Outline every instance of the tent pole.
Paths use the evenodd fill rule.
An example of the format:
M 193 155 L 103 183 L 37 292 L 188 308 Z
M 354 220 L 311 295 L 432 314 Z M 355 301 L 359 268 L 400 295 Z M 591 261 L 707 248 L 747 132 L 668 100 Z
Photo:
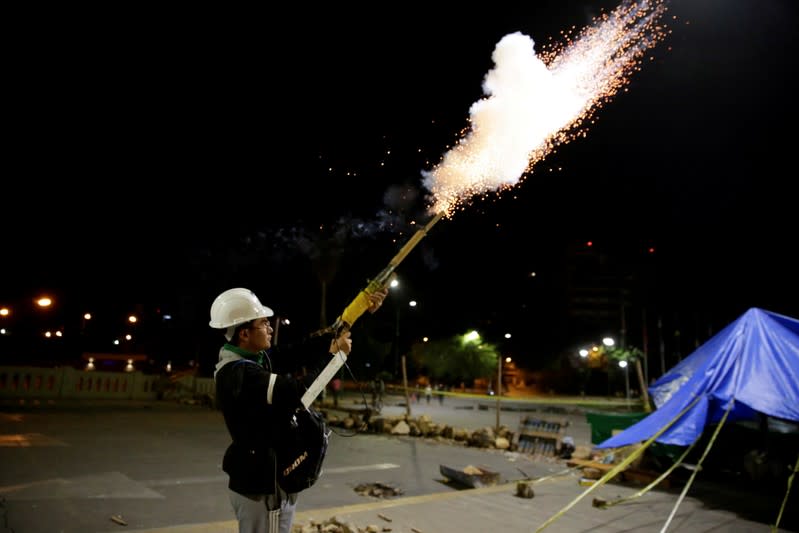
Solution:
M 713 445 L 715 440 L 724 424 L 734 404 L 734 398 L 731 399 L 727 408 L 721 420 L 715 430 L 705 450 L 700 458 L 682 492 L 681 493 L 660 533 L 665 533 L 675 514 L 678 508 L 701 468 L 702 463 L 706 457 Z
M 670 421 L 661 428 L 637 449 L 621 462 L 615 466 L 571 502 L 547 520 L 534 531 L 538 533 L 547 527 L 565 513 L 587 495 L 604 484 L 626 468 L 633 461 L 646 450 L 646 448 L 650 445 L 696 404 L 703 395 L 697 395 L 687 406 Z
M 695 445 L 698 440 L 698 437 L 682 454 L 673 464 L 656 479 L 648 485 L 631 496 L 610 501 L 595 505 L 597 507 L 602 508 L 606 508 L 633 500 L 641 496 L 656 486 L 675 470 L 679 466 L 680 466 L 685 458 Z
M 797 457 L 797 461 L 791 474 L 788 479 L 785 497 L 784 497 L 778 516 L 774 525 L 771 530 L 772 532 L 776 532 L 779 526 L 784 509 L 792 486 L 793 480 L 796 474 L 799 469 L 799 454 Z
M 640 358 L 635 358 L 635 365 L 638 378 L 641 389 L 641 400 L 643 404 L 644 412 L 649 413 L 652 411 L 647 386 L 644 375 L 642 371 Z
M 665 354 L 665 344 L 663 336 L 663 328 L 662 317 L 660 313 L 658 315 L 657 324 L 659 343 L 660 368 L 661 372 L 660 376 L 662 376 L 666 373 Z

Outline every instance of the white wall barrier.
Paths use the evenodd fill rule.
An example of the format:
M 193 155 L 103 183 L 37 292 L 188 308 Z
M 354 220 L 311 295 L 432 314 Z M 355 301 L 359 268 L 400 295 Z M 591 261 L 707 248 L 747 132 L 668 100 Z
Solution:
M 29 399 L 95 399 L 144 400 L 157 399 L 156 383 L 160 376 L 145 375 L 137 371 L 127 373 L 78 370 L 71 368 L 0 367 L 0 398 Z
M 213 378 L 204 378 L 191 375 L 180 376 L 176 381 L 183 389 L 191 391 L 197 396 L 207 396 L 211 397 L 215 396 L 215 383 Z

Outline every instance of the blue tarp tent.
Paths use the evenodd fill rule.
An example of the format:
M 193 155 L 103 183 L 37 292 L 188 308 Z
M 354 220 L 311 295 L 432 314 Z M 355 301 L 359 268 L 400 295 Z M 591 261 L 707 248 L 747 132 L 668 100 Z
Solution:
M 719 422 L 730 403 L 735 400 L 727 421 L 754 419 L 758 413 L 781 419 L 799 422 L 799 320 L 757 308 L 751 308 L 665 374 L 648 389 L 657 409 L 649 415 L 620 433 L 598 444 L 597 448 L 614 448 L 646 441 L 669 423 L 698 398 L 697 402 L 677 421 L 655 440 L 660 443 L 687 446 L 697 440 L 707 424 Z

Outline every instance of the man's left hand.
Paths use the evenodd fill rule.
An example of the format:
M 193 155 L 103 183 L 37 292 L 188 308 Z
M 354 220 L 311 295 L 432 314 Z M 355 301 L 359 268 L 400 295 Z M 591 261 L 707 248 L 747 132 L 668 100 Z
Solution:
M 370 313 L 376 312 L 380 307 L 388 294 L 388 287 L 383 287 L 383 288 L 373 293 L 369 294 L 370 305 L 368 309 Z

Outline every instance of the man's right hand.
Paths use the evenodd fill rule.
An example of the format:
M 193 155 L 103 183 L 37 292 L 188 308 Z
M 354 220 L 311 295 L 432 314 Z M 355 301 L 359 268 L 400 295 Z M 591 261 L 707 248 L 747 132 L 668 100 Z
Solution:
M 352 345 L 351 332 L 348 330 L 344 330 L 335 338 L 331 342 L 330 349 L 330 353 L 336 354 L 340 351 L 344 352 L 344 354 L 349 355 L 351 351 Z

